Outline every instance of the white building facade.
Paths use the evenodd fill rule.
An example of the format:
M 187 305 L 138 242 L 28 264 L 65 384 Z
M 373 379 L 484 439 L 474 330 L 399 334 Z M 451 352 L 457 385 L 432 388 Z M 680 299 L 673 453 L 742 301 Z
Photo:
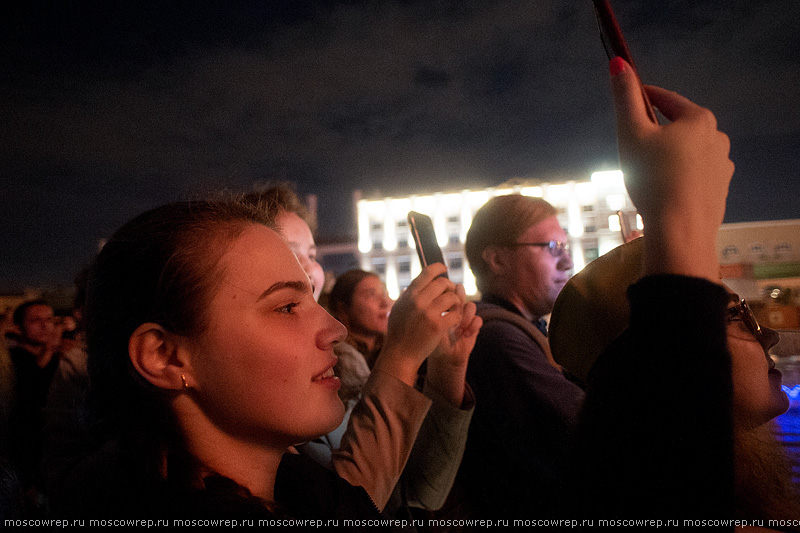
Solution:
M 468 294 L 475 297 L 477 289 L 464 252 L 464 242 L 475 212 L 493 196 L 516 193 L 545 199 L 557 209 L 559 221 L 569 237 L 576 272 L 583 268 L 585 264 L 622 243 L 618 212 L 622 213 L 628 226 L 642 229 L 641 222 L 626 192 L 621 171 L 595 172 L 589 179 L 553 183 L 518 180 L 492 188 L 480 190 L 467 190 L 401 197 L 362 199 L 357 202 L 358 232 L 358 247 L 362 269 L 378 273 L 383 279 L 392 298 L 396 298 L 421 269 L 406 218 L 409 211 L 418 211 L 431 217 L 452 280 L 457 283 L 463 283 Z

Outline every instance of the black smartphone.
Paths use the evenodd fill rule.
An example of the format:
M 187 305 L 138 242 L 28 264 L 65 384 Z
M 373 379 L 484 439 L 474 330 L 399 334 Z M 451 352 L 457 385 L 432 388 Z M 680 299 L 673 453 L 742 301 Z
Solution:
M 592 0 L 594 7 L 600 31 L 602 42 L 609 60 L 619 56 L 631 65 L 642 89 L 642 93 L 646 106 L 649 118 L 655 123 L 659 123 L 654 109 L 644 89 L 636 67 L 613 10 L 610 4 L 609 0 Z
M 413 211 L 410 211 L 407 216 L 408 221 L 413 238 L 415 242 L 419 258 L 423 268 L 433 263 L 440 263 L 445 264 L 443 255 L 437 241 L 432 221 L 430 217 L 424 214 Z M 446 273 L 442 276 L 447 277 Z

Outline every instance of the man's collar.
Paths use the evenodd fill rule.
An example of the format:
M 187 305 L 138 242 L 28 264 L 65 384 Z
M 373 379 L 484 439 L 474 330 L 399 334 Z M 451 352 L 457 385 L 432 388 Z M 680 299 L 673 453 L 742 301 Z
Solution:
M 482 296 L 481 301 L 491 304 L 496 305 L 521 316 L 527 319 L 518 307 L 506 299 L 496 295 L 486 294 Z M 539 329 L 547 337 L 547 322 L 542 318 L 530 320 L 530 322 Z

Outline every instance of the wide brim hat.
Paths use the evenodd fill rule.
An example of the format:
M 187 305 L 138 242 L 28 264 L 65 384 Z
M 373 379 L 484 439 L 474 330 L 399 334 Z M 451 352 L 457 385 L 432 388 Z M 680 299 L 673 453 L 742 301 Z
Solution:
M 644 236 L 615 248 L 592 262 L 570 279 L 556 300 L 549 325 L 549 342 L 554 359 L 570 374 L 584 384 L 588 384 L 590 372 L 601 353 L 629 326 L 629 306 L 626 294 L 629 286 L 641 278 L 644 270 L 643 259 Z

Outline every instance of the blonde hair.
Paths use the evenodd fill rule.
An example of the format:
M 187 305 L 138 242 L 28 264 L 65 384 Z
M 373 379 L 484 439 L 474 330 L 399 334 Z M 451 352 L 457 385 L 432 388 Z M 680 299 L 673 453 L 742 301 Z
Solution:
M 774 420 L 753 429 L 735 429 L 734 435 L 736 511 L 739 519 L 800 519 L 800 495 L 791 482 L 791 467 L 781 444 L 776 437 L 777 425 Z

